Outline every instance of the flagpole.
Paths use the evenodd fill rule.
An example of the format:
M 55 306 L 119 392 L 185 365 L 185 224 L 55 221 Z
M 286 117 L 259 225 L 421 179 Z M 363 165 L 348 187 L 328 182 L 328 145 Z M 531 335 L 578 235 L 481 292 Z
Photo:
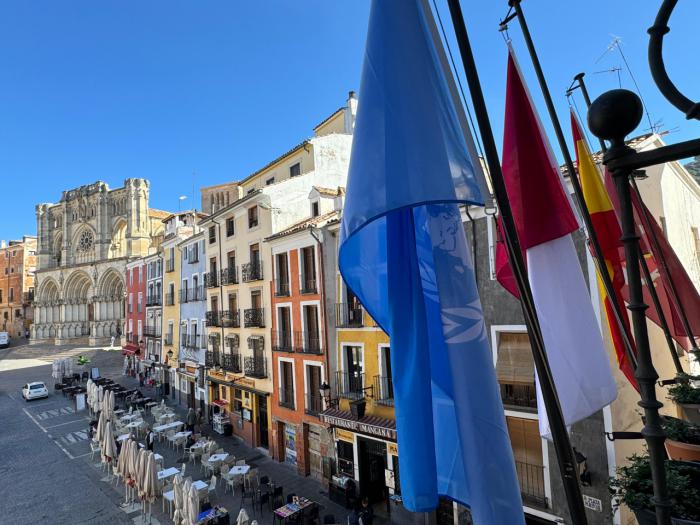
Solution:
M 563 417 L 553 378 L 547 357 L 521 250 L 496 147 L 482 91 L 459 0 L 447 0 L 475 113 L 493 186 L 495 198 L 500 212 L 509 261 L 520 293 L 521 304 L 528 329 L 528 333 L 543 400 L 548 418 L 570 514 L 573 525 L 586 525 L 587 521 L 577 471 L 575 458 Z
M 648 290 L 652 299 L 655 309 L 658 315 L 662 330 L 677 374 L 680 375 L 684 374 L 683 368 L 675 348 L 675 346 L 665 314 L 662 309 L 659 298 L 650 273 L 647 262 L 640 250 L 640 264 Z M 579 73 L 573 78 L 578 82 L 578 86 L 581 90 L 587 109 L 590 109 L 591 102 L 587 88 L 583 79 L 585 73 Z M 651 229 L 646 213 L 643 213 L 645 221 L 645 227 L 647 234 L 651 236 L 655 245 L 652 249 L 655 255 L 659 253 L 663 259 L 663 255 L 658 249 L 655 232 Z M 698 348 L 690 331 L 685 312 L 683 308 L 679 308 L 679 314 L 685 318 L 684 325 L 687 329 L 688 336 L 695 350 Z M 634 178 L 632 176 L 631 181 L 634 190 L 641 203 L 641 197 Z M 676 300 L 673 302 L 677 307 L 681 306 L 679 301 L 677 300 L 675 287 L 670 283 L 672 287 L 672 294 Z M 603 153 L 607 152 L 607 147 L 602 139 L 598 138 Z
M 533 41 L 520 4 L 520 0 L 509 0 L 509 4 L 514 10 L 519 22 L 538 80 L 560 149 L 564 158 L 565 163 L 574 192 L 580 214 L 584 222 L 590 244 L 593 249 L 594 255 L 593 260 L 606 293 L 610 299 L 611 308 L 618 326 L 622 335 L 626 355 L 632 366 L 636 368 L 636 356 L 629 338 L 627 329 L 622 317 L 623 313 L 617 300 L 615 290 L 607 267 L 605 263 L 605 258 L 592 222 L 589 212 L 561 126 L 535 49 Z

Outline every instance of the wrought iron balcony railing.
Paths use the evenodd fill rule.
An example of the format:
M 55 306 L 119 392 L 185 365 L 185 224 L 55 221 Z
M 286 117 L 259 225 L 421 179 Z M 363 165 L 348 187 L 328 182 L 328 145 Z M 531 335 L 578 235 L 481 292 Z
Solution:
M 210 368 L 215 367 L 220 367 L 222 363 L 221 362 L 221 353 L 218 351 L 206 351 L 205 356 L 205 365 Z
M 182 334 L 181 337 L 181 347 L 189 349 L 200 349 L 200 334 Z
M 338 397 L 353 400 L 364 398 L 364 373 L 352 372 L 336 371 L 336 386 Z
M 179 302 L 181 303 L 185 303 L 189 302 L 189 289 L 187 288 L 183 288 L 179 290 Z
M 175 266 L 175 260 L 170 258 L 169 257 L 166 261 L 165 268 L 165 272 L 168 273 L 174 272 Z
M 267 358 L 260 356 L 256 356 L 254 357 L 246 357 L 244 360 L 244 371 L 246 376 L 253 378 L 265 378 L 268 376 L 267 365 Z
M 302 280 L 301 294 L 312 294 L 317 293 L 317 282 L 315 278 L 311 279 L 312 278 L 306 278 Z
M 205 315 L 205 326 L 212 326 L 221 327 L 221 311 L 207 311 Z
M 238 284 L 238 276 L 237 267 L 233 266 L 234 267 L 229 267 L 221 270 L 221 276 L 220 274 L 221 284 L 223 285 Z
M 158 306 L 162 305 L 162 298 L 161 296 L 157 294 L 152 294 L 154 295 L 148 295 L 146 299 L 146 306 Z
M 283 281 L 281 280 L 274 280 L 274 292 L 276 297 L 285 297 L 290 295 L 290 287 L 288 279 Z
M 336 306 L 336 327 L 342 328 L 353 327 L 363 327 L 363 310 L 361 306 L 354 307 L 345 303 L 338 303 Z
M 249 282 L 263 279 L 263 268 L 261 262 L 253 262 L 242 265 L 242 282 Z
M 224 352 L 222 355 L 222 363 L 221 365 L 224 370 L 235 373 L 242 373 L 241 360 L 241 355 L 238 353 L 228 353 Z
M 278 352 L 293 352 L 294 350 L 292 343 L 292 332 L 287 330 L 288 331 L 272 331 L 272 350 Z
M 306 393 L 305 398 L 305 414 L 317 416 L 323 409 L 323 401 L 322 397 L 320 393 Z
M 205 290 L 204 286 L 200 285 L 199 286 L 191 287 L 187 289 L 186 300 L 185 302 L 203 301 L 206 299 Z
M 294 334 L 294 345 L 295 351 L 299 353 L 316 354 L 320 354 L 322 353 L 320 332 L 308 332 L 296 331 Z
M 529 412 L 536 412 L 537 406 L 536 391 L 535 384 L 521 384 L 501 383 L 500 388 L 501 396 L 504 406 L 513 408 Z
M 166 293 L 165 296 L 165 305 L 168 306 L 172 306 L 175 304 L 175 300 L 174 293 Z
M 221 326 L 225 327 L 234 328 L 240 328 L 240 316 L 238 310 L 225 310 L 220 312 Z
M 394 406 L 393 381 L 392 377 L 382 376 L 374 376 L 374 389 L 373 391 L 375 404 L 390 406 Z
M 244 327 L 265 327 L 264 318 L 264 308 L 253 308 L 251 309 L 244 309 Z
M 214 271 L 210 271 L 210 272 L 205 273 L 204 279 L 205 285 L 208 288 L 216 287 L 219 285 L 218 282 L 218 273 Z
M 279 389 L 279 406 L 293 410 L 295 409 L 295 405 L 294 392 L 293 388 L 284 386 Z
M 547 500 L 545 492 L 544 466 L 540 465 L 531 464 L 519 461 L 515 461 L 517 475 L 523 502 L 543 508 L 547 508 Z
M 143 335 L 147 337 L 161 337 L 161 327 L 157 325 L 146 325 L 143 329 Z

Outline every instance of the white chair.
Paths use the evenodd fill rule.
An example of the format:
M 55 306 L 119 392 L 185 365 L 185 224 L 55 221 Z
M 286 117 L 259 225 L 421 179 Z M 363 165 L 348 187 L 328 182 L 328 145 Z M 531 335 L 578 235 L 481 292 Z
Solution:
M 173 440 L 176 433 L 175 430 L 171 429 L 169 430 L 167 430 L 165 434 L 166 438 L 170 445 L 172 445 Z
M 162 507 L 163 512 L 166 500 L 168 502 L 169 510 L 169 515 L 172 516 L 172 510 L 174 503 L 174 490 L 168 490 L 163 492 Z
M 91 460 L 93 460 L 95 454 L 100 452 L 101 450 L 99 443 L 95 442 L 91 442 L 90 444 L 91 454 Z
M 211 471 L 212 475 L 213 474 L 214 466 L 210 461 L 209 463 L 210 454 L 204 454 L 201 459 L 201 467 L 205 475 Z
M 218 480 L 217 481 L 217 476 L 213 475 L 210 480 L 210 481 L 207 492 L 207 498 L 210 502 L 211 500 L 211 493 L 216 491 L 217 484 Z
M 230 468 L 228 464 L 222 463 L 219 472 L 220 478 L 225 481 L 227 481 L 230 476 Z

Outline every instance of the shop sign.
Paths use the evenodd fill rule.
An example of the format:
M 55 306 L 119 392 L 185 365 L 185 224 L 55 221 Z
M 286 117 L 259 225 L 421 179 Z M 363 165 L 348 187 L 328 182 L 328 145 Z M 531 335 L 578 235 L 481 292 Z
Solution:
M 354 434 L 351 432 L 337 428 L 335 431 L 335 435 L 337 439 L 339 439 L 352 443 L 354 442 Z
M 394 471 L 389 469 L 385 469 L 385 486 L 391 489 L 395 489 L 395 482 Z
M 385 427 L 371 425 L 354 420 L 350 420 L 329 415 L 323 414 L 322 417 L 324 421 L 334 426 L 339 427 L 358 432 L 387 439 L 396 440 L 396 431 L 393 429 Z
M 251 421 L 252 419 L 251 411 L 248 409 L 244 408 L 242 411 L 243 420 L 244 419 L 247 421 Z
M 387 446 L 387 450 L 389 454 L 394 456 L 398 456 L 398 447 L 396 443 L 388 443 Z
M 296 464 L 297 459 L 296 444 L 296 430 L 293 425 L 285 424 L 285 461 L 292 464 Z

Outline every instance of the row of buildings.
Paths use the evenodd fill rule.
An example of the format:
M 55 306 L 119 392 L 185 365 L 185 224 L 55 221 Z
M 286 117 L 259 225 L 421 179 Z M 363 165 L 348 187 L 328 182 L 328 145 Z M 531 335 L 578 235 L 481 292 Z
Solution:
M 400 503 L 401 482 L 397 447 L 391 360 L 391 341 L 369 316 L 340 276 L 337 263 L 339 234 L 357 101 L 351 92 L 346 103 L 314 128 L 313 135 L 244 179 L 201 189 L 201 209 L 170 213 L 149 208 L 149 182 L 142 179 L 126 179 L 124 187 L 112 190 L 102 181 L 63 193 L 59 203 L 37 205 L 38 242 L 33 342 L 109 344 L 113 337 L 122 344 L 126 367 L 148 375 L 174 402 L 200 410 L 217 431 L 233 434 L 262 452 L 325 484 L 331 493 L 341 495 L 348 482 L 376 501 L 384 501 L 395 523 L 407 523 L 420 518 L 407 516 Z M 495 279 L 496 222 L 484 209 L 464 209 L 464 227 L 473 249 L 476 273 L 520 482 L 524 509 L 529 523 L 557 523 L 569 519 L 553 447 L 539 436 L 533 360 L 519 303 L 503 290 Z M 616 370 L 620 395 L 613 405 L 571 428 L 572 441 L 579 454 L 590 523 L 626 523 L 627 515 L 612 513 L 606 480 L 631 452 L 642 450 L 641 441 L 607 441 L 605 432 L 640 429 L 635 413 L 636 393 Z M 640 186 L 651 209 L 696 283 L 700 283 L 700 246 L 691 242 L 700 226 L 700 187 L 681 165 L 674 163 L 654 168 Z M 660 330 L 650 325 L 657 368 L 664 379 L 675 375 Z M 445 500 L 434 516 L 437 523 L 468 523 L 468 510 Z M 581 262 L 590 282 L 593 302 L 601 310 L 590 259 L 581 234 L 578 241 Z M 641 150 L 660 146 L 658 135 L 646 135 L 633 144 Z M 609 340 L 612 369 L 617 370 Z

